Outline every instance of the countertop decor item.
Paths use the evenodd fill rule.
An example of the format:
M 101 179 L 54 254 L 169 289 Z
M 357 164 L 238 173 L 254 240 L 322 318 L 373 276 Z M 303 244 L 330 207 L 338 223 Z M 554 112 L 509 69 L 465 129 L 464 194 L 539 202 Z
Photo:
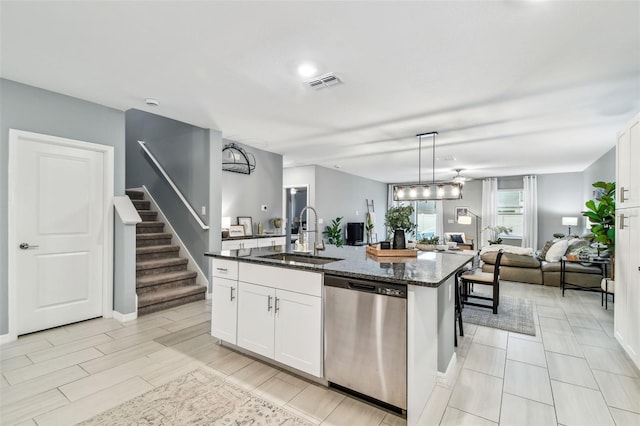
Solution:
M 380 249 L 379 243 L 375 245 L 368 245 L 366 248 L 366 252 L 377 257 L 417 257 L 419 251 L 415 249 Z
M 242 225 L 244 228 L 245 236 L 253 236 L 253 232 L 252 217 L 239 216 L 237 217 L 238 225 Z
M 388 237 L 389 238 L 393 237 L 393 249 L 404 249 L 406 244 L 405 239 L 405 233 L 414 234 L 416 226 L 412 220 L 414 209 L 413 205 L 399 205 L 390 207 L 389 207 L 385 215 L 385 226 L 387 227 Z

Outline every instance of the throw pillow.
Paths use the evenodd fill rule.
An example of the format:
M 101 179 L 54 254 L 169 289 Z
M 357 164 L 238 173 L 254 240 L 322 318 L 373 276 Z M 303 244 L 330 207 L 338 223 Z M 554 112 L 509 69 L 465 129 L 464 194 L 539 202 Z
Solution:
M 554 243 L 554 241 L 547 241 L 545 244 L 545 245 L 538 255 L 538 260 L 541 260 L 539 261 L 545 260 L 547 252 L 551 248 Z
M 546 254 L 545 259 L 548 262 L 559 262 L 563 255 L 564 256 L 568 246 L 568 240 L 562 240 L 553 244 Z
M 450 237 L 451 241 L 454 242 L 462 244 L 464 244 L 464 240 L 463 240 L 461 235 L 457 234 L 452 234 Z

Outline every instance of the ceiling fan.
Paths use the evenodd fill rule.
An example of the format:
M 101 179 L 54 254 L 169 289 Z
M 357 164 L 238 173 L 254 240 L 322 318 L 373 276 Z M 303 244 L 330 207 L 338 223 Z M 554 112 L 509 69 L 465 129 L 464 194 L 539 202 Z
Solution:
M 461 175 L 460 172 L 464 169 L 454 169 L 454 172 L 455 170 L 457 174 L 453 177 L 452 181 L 456 183 L 463 184 L 467 181 L 471 180 L 472 179 Z

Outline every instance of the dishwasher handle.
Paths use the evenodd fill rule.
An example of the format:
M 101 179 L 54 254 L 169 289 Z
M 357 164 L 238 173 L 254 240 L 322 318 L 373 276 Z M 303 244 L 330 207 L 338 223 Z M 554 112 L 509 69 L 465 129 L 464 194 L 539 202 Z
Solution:
M 361 283 L 357 283 L 349 281 L 348 283 L 349 289 L 366 292 L 375 293 L 377 292 L 377 287 L 374 285 Z

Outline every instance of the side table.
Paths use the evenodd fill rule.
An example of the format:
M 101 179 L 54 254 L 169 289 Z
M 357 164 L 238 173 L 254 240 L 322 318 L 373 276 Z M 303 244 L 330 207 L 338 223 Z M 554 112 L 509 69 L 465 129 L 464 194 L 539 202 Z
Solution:
M 594 266 L 598 266 L 601 270 L 602 278 L 607 278 L 608 265 L 610 265 L 610 260 L 607 258 L 591 258 L 587 260 L 583 259 L 567 259 L 565 255 L 561 259 L 561 273 L 560 282 L 562 290 L 562 294 L 564 298 L 565 289 L 568 290 L 595 291 L 600 292 L 601 288 L 588 288 L 580 286 L 581 285 L 566 282 L 566 263 L 587 263 Z

